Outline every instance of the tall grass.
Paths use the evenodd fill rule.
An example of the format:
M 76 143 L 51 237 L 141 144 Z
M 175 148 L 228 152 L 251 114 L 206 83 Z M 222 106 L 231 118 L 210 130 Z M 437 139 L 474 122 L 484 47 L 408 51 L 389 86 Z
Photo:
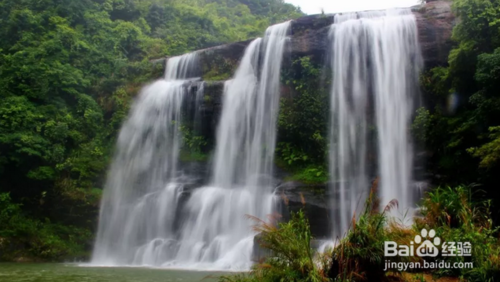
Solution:
M 287 281 L 322 282 L 329 281 L 324 270 L 316 263 L 314 253 L 310 246 L 312 237 L 308 221 L 301 209 L 295 213 L 292 212 L 290 221 L 276 224 L 277 219 L 274 215 L 270 220 L 266 221 L 253 217 L 249 217 L 256 221 L 255 230 L 261 234 L 258 238 L 260 246 L 270 251 L 271 255 L 262 262 L 255 265 L 252 269 L 250 273 L 231 276 L 222 276 L 219 281 L 231 282 L 248 281 Z
M 378 178 L 373 183 L 369 196 L 365 203 L 364 211 L 357 220 L 355 215 L 353 216 L 351 226 L 348 232 L 333 251 L 332 264 L 329 277 L 335 281 L 385 281 L 387 278 L 384 269 L 384 242 L 388 240 L 391 235 L 389 231 L 398 232 L 402 233 L 405 229 L 394 222 L 389 223 L 387 213 L 398 207 L 398 202 L 393 200 L 387 204 L 381 212 L 379 198 L 376 196 L 378 188 Z M 387 229 L 388 223 L 391 228 Z
M 448 261 L 452 263 L 470 261 L 474 263 L 474 268 L 470 269 L 437 269 L 434 273 L 439 276 L 458 276 L 469 281 L 500 281 L 500 244 L 498 236 L 499 227 L 494 227 L 491 217 L 490 208 L 491 203 L 489 200 L 483 201 L 478 201 L 479 196 L 473 193 L 473 187 L 461 185 L 457 187 L 439 187 L 427 193 L 422 201 L 421 212 L 423 217 L 415 221 L 416 228 L 430 228 L 435 229 L 438 236 L 443 240 L 449 242 L 470 242 L 472 246 L 472 255 L 469 257 L 460 256 L 450 257 L 440 257 L 437 259 Z M 476 190 L 476 194 L 480 192 Z
M 388 216 L 389 211 L 398 207 L 398 202 L 394 200 L 381 210 L 377 196 L 377 181 L 375 181 L 365 205 L 363 213 L 358 216 L 353 215 L 352 222 L 349 230 L 332 251 L 321 254 L 315 253 L 310 246 L 312 237 L 307 219 L 302 210 L 293 214 L 289 222 L 277 223 L 278 217 L 274 216 L 265 221 L 251 217 L 257 223 L 255 229 L 260 233 L 259 242 L 262 247 L 270 251 L 270 256 L 254 266 L 251 273 L 221 277 L 220 281 L 229 282 L 246 281 L 312 281 L 316 282 L 333 281 L 337 282 L 370 281 L 405 281 L 407 275 L 400 275 L 397 271 L 385 272 L 384 241 L 394 241 L 400 244 L 408 245 L 423 228 L 434 229 L 443 242 L 470 242 L 472 246 L 472 257 L 454 257 L 422 258 L 417 256 L 399 257 L 391 257 L 391 261 L 423 262 L 423 260 L 444 260 L 451 263 L 471 261 L 475 264 L 473 269 L 442 269 L 424 270 L 435 276 L 447 276 L 458 277 L 462 281 L 478 282 L 489 281 L 500 281 L 500 243 L 498 237 L 499 229 L 494 227 L 490 215 L 490 201 L 473 201 L 478 198 L 472 192 L 472 187 L 464 186 L 452 187 L 439 187 L 427 193 L 422 200 L 420 210 L 422 215 L 414 219 L 413 225 L 408 227 L 398 223 Z M 423 281 L 430 275 L 420 275 Z M 413 272 L 424 271 L 418 269 Z

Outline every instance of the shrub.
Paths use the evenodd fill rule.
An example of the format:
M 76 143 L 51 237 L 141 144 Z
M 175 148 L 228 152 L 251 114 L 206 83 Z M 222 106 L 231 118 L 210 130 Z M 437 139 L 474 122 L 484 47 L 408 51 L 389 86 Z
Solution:
M 393 241 L 405 245 L 412 241 L 422 228 L 433 229 L 442 240 L 448 242 L 470 242 L 472 246 L 472 256 L 440 257 L 435 258 L 412 256 L 391 258 L 391 261 L 420 262 L 434 260 L 443 260 L 451 265 L 455 262 L 473 262 L 473 268 L 439 269 L 431 270 L 431 275 L 458 277 L 463 280 L 471 282 L 480 281 L 500 281 L 500 245 L 497 236 L 498 228 L 493 228 L 488 201 L 473 202 L 471 187 L 464 186 L 452 187 L 439 187 L 427 193 L 422 201 L 421 213 L 422 217 L 416 218 L 411 228 L 399 224 L 387 215 L 390 210 L 398 206 L 397 201 L 393 200 L 381 211 L 376 197 L 377 181 L 375 181 L 365 205 L 364 211 L 357 220 L 353 215 L 351 228 L 331 253 L 315 254 L 310 247 L 311 235 L 307 221 L 302 211 L 294 214 L 289 222 L 274 225 L 276 216 L 269 223 L 253 218 L 259 222 L 255 230 L 261 232 L 260 241 L 261 246 L 271 251 L 272 255 L 263 262 L 256 265 L 249 274 L 221 277 L 220 281 L 229 282 L 260 281 L 406 281 L 407 276 L 398 272 L 384 273 L 384 241 Z M 429 274 L 419 273 L 416 277 L 423 281 Z M 414 268 L 414 272 L 422 271 Z
M 271 255 L 263 262 L 255 265 L 250 273 L 233 276 L 222 276 L 219 281 L 229 282 L 250 281 L 291 281 L 316 282 L 327 281 L 326 272 L 321 266 L 325 260 L 317 263 L 314 256 L 314 252 L 310 246 L 312 236 L 310 230 L 308 221 L 302 210 L 295 213 L 291 213 L 291 219 L 287 222 L 275 224 L 277 217 L 272 217 L 269 223 L 253 217 L 250 218 L 258 222 L 254 229 L 260 233 L 259 243 L 262 247 L 271 251 Z
M 0 260 L 13 260 L 19 257 L 30 257 L 38 260 L 53 261 L 86 257 L 85 244 L 89 241 L 92 236 L 91 232 L 86 229 L 52 223 L 47 219 L 43 221 L 28 217 L 22 213 L 21 205 L 12 202 L 9 193 L 4 193 L 0 195 L 0 227 L 0 237 L 1 241 L 0 248 Z
M 379 211 L 379 202 L 376 196 L 377 185 L 378 181 L 376 180 L 373 185 L 369 196 L 365 203 L 365 208 L 363 213 L 358 220 L 353 216 L 351 228 L 333 252 L 332 265 L 329 276 L 336 281 L 381 281 L 385 278 L 384 265 L 384 243 L 387 239 L 387 232 L 385 228 L 387 221 L 386 212 L 397 205 L 397 201 L 391 201 L 381 214 Z
M 470 242 L 472 246 L 472 256 L 468 257 L 458 256 L 453 257 L 447 256 L 438 258 L 452 263 L 459 262 L 472 261 L 474 266 L 472 269 L 467 268 L 457 269 L 439 269 L 434 273 L 440 276 L 459 276 L 464 278 L 468 281 L 500 281 L 500 245 L 497 237 L 498 229 L 493 227 L 490 211 L 490 201 L 473 201 L 473 194 L 470 186 L 461 185 L 457 187 L 439 187 L 427 193 L 422 202 L 421 212 L 424 217 L 416 220 L 415 225 L 418 228 L 434 228 L 439 237 L 448 242 Z

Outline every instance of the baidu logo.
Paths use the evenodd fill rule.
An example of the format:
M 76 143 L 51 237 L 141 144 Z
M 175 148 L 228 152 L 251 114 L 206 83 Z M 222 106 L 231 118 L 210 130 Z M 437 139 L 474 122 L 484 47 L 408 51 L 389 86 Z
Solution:
M 469 242 L 442 242 L 440 238 L 436 236 L 436 232 L 432 229 L 428 231 L 426 228 L 421 230 L 420 234 L 415 236 L 414 240 L 408 245 L 399 245 L 393 241 L 388 241 L 384 242 L 384 254 L 386 257 L 405 256 L 433 257 L 437 257 L 441 253 L 442 256 L 470 256 L 472 247 Z
M 461 261 L 452 263 L 444 260 L 433 259 L 440 255 L 441 257 L 450 256 L 471 256 L 472 247 L 470 242 L 442 242 L 440 237 L 436 236 L 435 229 L 428 230 L 424 228 L 408 245 L 402 244 L 401 245 L 393 241 L 388 241 L 384 242 L 384 253 L 385 257 L 394 257 L 398 256 L 405 257 L 411 256 L 426 257 L 433 258 L 429 261 L 425 260 L 419 261 L 392 261 L 386 258 L 384 272 L 394 268 L 400 271 L 405 271 L 409 269 L 433 269 L 437 268 L 452 269 L 473 268 L 473 262 Z
M 436 257 L 439 253 L 439 249 L 437 248 L 441 243 L 440 237 L 436 237 L 436 236 L 435 230 L 431 229 L 429 232 L 425 229 L 422 229 L 421 233 L 421 237 L 420 235 L 416 235 L 414 240 L 416 244 L 420 244 L 420 245 L 417 249 L 417 255 L 421 257 L 427 256 L 432 257 Z M 422 243 L 422 240 L 426 240 L 424 241 Z M 433 240 L 432 242 L 429 240 Z

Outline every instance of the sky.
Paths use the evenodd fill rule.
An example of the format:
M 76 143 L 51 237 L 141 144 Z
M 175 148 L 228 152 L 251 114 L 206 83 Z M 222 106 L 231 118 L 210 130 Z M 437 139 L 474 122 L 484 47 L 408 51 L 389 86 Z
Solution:
M 317 14 L 321 13 L 321 9 L 323 9 L 325 13 L 331 13 L 355 11 L 373 10 L 397 7 L 408 7 L 416 5 L 421 1 L 418 0 L 285 0 L 285 2 L 293 4 L 300 7 L 303 12 L 307 14 Z

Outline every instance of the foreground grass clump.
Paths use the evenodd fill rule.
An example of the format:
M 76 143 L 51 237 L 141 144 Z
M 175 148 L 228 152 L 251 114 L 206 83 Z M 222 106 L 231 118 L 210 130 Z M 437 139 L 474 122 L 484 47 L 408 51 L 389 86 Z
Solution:
M 402 281 L 398 271 L 385 272 L 384 241 L 394 241 L 403 244 L 408 244 L 413 238 L 416 233 L 412 228 L 407 228 L 393 220 L 387 215 L 390 211 L 398 207 L 398 203 L 395 199 L 390 202 L 381 210 L 379 200 L 376 196 L 378 184 L 378 180 L 375 180 L 371 189 L 369 196 L 366 201 L 363 213 L 356 220 L 356 215 L 353 216 L 350 229 L 332 252 L 332 264 L 330 268 L 329 275 L 331 281 Z M 418 261 L 420 258 L 412 257 L 401 257 L 393 259 L 403 262 Z
M 398 207 L 397 201 L 393 200 L 381 210 L 379 206 L 379 201 L 376 195 L 377 185 L 376 181 L 366 202 L 364 211 L 358 218 L 354 215 L 350 229 L 333 250 L 329 250 L 322 254 L 316 253 L 310 247 L 312 237 L 307 219 L 302 211 L 293 214 L 289 222 L 275 224 L 277 216 L 272 217 L 270 223 L 254 218 L 258 223 L 256 229 L 260 234 L 260 246 L 270 251 L 270 256 L 262 262 L 255 265 L 250 273 L 221 277 L 219 281 L 228 282 L 271 281 L 324 281 L 343 282 L 366 281 L 467 281 L 471 282 L 500 281 L 500 243 L 498 237 L 499 229 L 494 227 L 491 218 L 489 201 L 476 201 L 470 187 L 465 186 L 436 188 L 426 194 L 421 203 L 420 214 L 411 226 L 405 226 L 390 218 L 389 211 Z M 434 229 L 443 242 L 470 242 L 472 246 L 472 255 L 467 257 L 463 256 L 450 256 L 426 257 L 410 256 L 389 258 L 394 262 L 435 262 L 442 261 L 452 264 L 456 262 L 473 262 L 473 268 L 409 269 L 410 273 L 397 269 L 385 272 L 384 241 L 394 241 L 401 245 L 408 245 L 423 228 Z M 437 247 L 442 251 L 442 245 Z
M 307 219 L 302 210 L 296 213 L 292 213 L 291 220 L 287 222 L 276 224 L 273 218 L 268 222 L 254 218 L 258 223 L 255 228 L 257 231 L 261 232 L 260 243 L 261 246 L 271 251 L 271 255 L 263 262 L 255 265 L 250 273 L 231 276 L 223 276 L 218 280 L 224 282 L 277 281 L 291 281 L 318 282 L 329 281 L 322 266 L 328 265 L 328 257 L 325 257 L 316 259 L 310 245 L 312 237 Z
M 357 221 L 354 216 L 351 227 L 346 236 L 340 242 L 338 246 L 334 249 L 332 259 L 333 259 L 330 271 L 330 277 L 337 281 L 356 281 L 360 280 L 367 281 L 382 281 L 385 276 L 384 267 L 384 243 L 387 239 L 387 232 L 385 229 L 386 219 L 385 212 L 389 210 L 396 202 L 387 206 L 382 213 L 378 213 L 378 202 L 375 198 L 374 193 L 376 189 L 376 183 L 365 204 L 365 208 L 364 212 Z
M 443 242 L 470 242 L 472 246 L 472 255 L 468 257 L 464 256 L 439 256 L 435 258 L 414 256 L 402 257 L 391 257 L 391 261 L 410 262 L 436 262 L 443 261 L 452 264 L 456 262 L 473 262 L 473 268 L 412 269 L 411 271 L 423 274 L 431 275 L 436 278 L 443 277 L 455 277 L 463 281 L 500 281 L 500 243 L 498 239 L 498 228 L 494 228 L 489 209 L 490 201 L 475 201 L 470 188 L 466 186 L 450 187 L 439 187 L 427 193 L 421 203 L 421 217 L 416 217 L 412 226 L 406 227 L 397 223 L 386 215 L 387 211 L 397 206 L 397 202 L 392 201 L 379 213 L 378 200 L 373 196 L 376 189 L 376 182 L 366 203 L 365 210 L 358 220 L 353 219 L 352 227 L 333 252 L 333 261 L 329 276 L 335 281 L 407 281 L 407 277 L 396 270 L 389 272 L 384 272 L 384 241 L 394 241 L 400 244 L 408 245 L 423 228 L 434 229 Z M 443 250 L 442 245 L 438 246 L 441 255 Z
M 423 217 L 416 220 L 414 225 L 416 229 L 429 228 L 436 230 L 437 236 L 448 242 L 470 242 L 472 246 L 472 253 L 470 257 L 460 256 L 445 256 L 437 258 L 451 263 L 460 262 L 473 262 L 473 268 L 451 269 L 437 269 L 434 273 L 438 276 L 454 276 L 462 278 L 468 281 L 500 281 L 500 243 L 498 237 L 499 228 L 493 226 L 490 210 L 490 201 L 474 201 L 479 195 L 473 195 L 472 188 L 467 186 L 459 186 L 454 188 L 448 187 L 439 187 L 428 193 L 422 202 L 421 212 Z

